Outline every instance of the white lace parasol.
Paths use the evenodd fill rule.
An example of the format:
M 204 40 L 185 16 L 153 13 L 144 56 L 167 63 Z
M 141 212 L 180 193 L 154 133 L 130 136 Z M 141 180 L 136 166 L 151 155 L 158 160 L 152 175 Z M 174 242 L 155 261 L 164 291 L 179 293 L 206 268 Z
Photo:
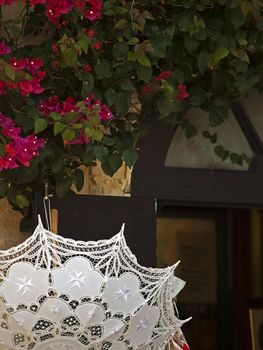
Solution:
M 120 232 L 109 240 L 82 242 L 64 238 L 45 230 L 40 220 L 34 234 L 19 246 L 5 251 L 0 251 L 0 316 L 0 350 L 144 350 L 163 350 L 175 334 L 179 334 L 181 325 L 186 321 L 180 321 L 175 315 L 172 299 L 181 288 L 181 281 L 173 276 L 176 265 L 162 269 L 142 267 L 127 246 L 123 233 L 124 226 Z M 174 345 L 181 349 L 181 339 L 174 339 Z

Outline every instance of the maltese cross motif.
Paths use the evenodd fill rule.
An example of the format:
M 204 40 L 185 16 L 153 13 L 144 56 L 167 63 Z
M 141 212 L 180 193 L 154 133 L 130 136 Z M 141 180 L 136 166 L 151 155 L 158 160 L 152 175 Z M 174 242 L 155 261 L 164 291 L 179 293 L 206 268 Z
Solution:
M 32 287 L 36 287 L 35 286 L 32 282 L 32 279 L 27 277 L 27 276 L 22 277 L 24 278 L 18 278 L 19 283 L 17 283 L 18 289 L 18 293 L 22 293 L 22 295 L 24 295 L 28 292 L 30 292 L 32 291 Z
M 86 285 L 86 281 L 85 283 L 86 275 L 82 272 L 74 271 L 70 276 L 70 281 L 69 279 L 68 283 L 71 284 L 71 288 L 78 287 L 76 288 L 81 288 L 83 284 L 85 287 Z
M 117 294 L 117 298 L 115 299 L 127 302 L 128 299 L 131 295 L 130 290 L 124 285 L 123 287 L 119 289 L 119 291 L 115 294 Z
M 140 320 L 137 326 L 137 332 L 140 333 L 144 331 L 145 329 L 149 328 L 150 322 L 148 318 L 143 318 L 145 319 Z

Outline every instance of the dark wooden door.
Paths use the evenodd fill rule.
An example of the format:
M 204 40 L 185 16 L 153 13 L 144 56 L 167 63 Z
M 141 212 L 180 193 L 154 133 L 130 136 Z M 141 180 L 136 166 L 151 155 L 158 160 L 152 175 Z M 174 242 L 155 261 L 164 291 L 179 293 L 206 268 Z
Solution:
M 58 209 L 58 233 L 62 236 L 85 241 L 109 238 L 120 231 L 122 224 L 125 223 L 125 229 L 124 233 L 128 244 L 140 263 L 146 266 L 156 266 L 156 225 L 155 204 L 153 199 L 149 198 L 139 198 L 103 196 L 75 195 L 71 195 L 61 199 L 55 198 L 51 200 L 51 207 Z M 45 221 L 42 203 L 42 200 L 38 197 L 34 215 L 35 222 L 38 213 L 42 213 L 43 222 Z

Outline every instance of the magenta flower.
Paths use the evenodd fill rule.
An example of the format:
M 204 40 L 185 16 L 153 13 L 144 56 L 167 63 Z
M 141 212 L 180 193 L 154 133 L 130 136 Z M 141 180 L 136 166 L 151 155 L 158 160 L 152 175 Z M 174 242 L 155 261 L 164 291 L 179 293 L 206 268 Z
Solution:
M 46 3 L 46 15 L 51 22 L 56 23 L 60 16 L 64 14 L 66 14 L 72 10 L 74 6 L 74 4 L 73 0 L 47 0 Z
M 0 42 L 0 55 L 4 55 L 10 53 L 11 51 L 11 50 L 4 42 Z
M 28 59 L 26 58 L 27 59 L 23 59 L 17 60 L 16 58 L 12 58 L 10 62 L 10 63 L 15 69 L 16 70 L 20 71 L 24 69 L 27 65 L 28 63 Z
M 5 93 L 5 89 L 6 85 L 4 81 L 0 81 L 0 95 L 6 94 Z
M 112 112 L 110 110 L 107 105 L 103 104 L 101 107 L 101 108 L 99 112 L 100 119 L 101 121 L 105 121 L 110 120 L 113 116 Z
M 59 101 L 57 96 L 51 96 L 48 101 L 41 100 L 38 106 L 39 111 L 45 115 L 46 116 L 53 112 L 60 113 L 62 109 L 62 106 L 60 102 Z
M 159 73 L 159 75 L 155 78 L 157 81 L 169 79 L 171 76 L 172 78 L 173 72 L 169 70 L 165 71 L 163 71 Z
M 19 166 L 17 162 L 19 162 L 25 166 L 29 166 L 32 158 L 38 155 L 39 148 L 44 147 L 44 139 L 39 139 L 33 134 L 30 135 L 24 138 L 20 137 L 21 128 L 16 127 L 12 119 L 7 117 L 0 113 L 0 126 L 3 135 L 11 140 L 4 146 L 5 156 L 0 156 L 0 171 L 4 170 L 17 168 Z
M 88 10 L 87 9 L 84 13 L 85 17 L 86 18 L 91 21 L 94 21 L 101 18 L 101 12 L 99 11 L 97 11 L 92 8 Z
M 40 86 L 39 79 L 35 78 L 31 80 L 26 80 L 22 81 L 19 83 L 20 87 L 21 93 L 22 96 L 26 96 L 31 93 L 38 94 L 42 93 L 44 90 L 44 88 Z
M 34 75 L 37 73 L 37 72 L 44 64 L 43 60 L 39 58 L 30 58 L 27 63 L 27 67 L 26 67 L 29 72 Z

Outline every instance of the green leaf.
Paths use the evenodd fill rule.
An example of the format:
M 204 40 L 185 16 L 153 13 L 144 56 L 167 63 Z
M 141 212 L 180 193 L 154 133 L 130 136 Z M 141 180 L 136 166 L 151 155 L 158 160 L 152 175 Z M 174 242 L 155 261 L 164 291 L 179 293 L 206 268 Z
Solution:
M 63 168 L 65 166 L 66 162 L 64 157 L 60 157 L 54 161 L 51 166 L 51 169 L 54 174 L 56 174 L 60 172 Z
M 110 154 L 109 158 L 108 159 L 109 165 L 111 166 L 115 173 L 120 167 L 121 167 L 123 162 L 121 156 L 118 154 Z
M 76 136 L 75 132 L 71 129 L 67 129 L 62 133 L 62 137 L 64 141 L 69 141 L 73 140 Z
M 237 164 L 241 166 L 243 165 L 243 159 L 241 155 L 234 152 L 230 153 L 230 159 L 233 164 Z
M 241 8 L 234 8 L 236 9 L 232 9 L 230 14 L 231 20 L 232 23 L 235 29 L 237 29 L 242 26 L 245 22 L 246 21 L 246 17 L 244 15 L 241 10 Z
M 113 52 L 113 57 L 117 59 L 122 58 L 126 58 L 128 56 L 129 48 L 127 44 L 128 43 L 122 42 L 118 42 L 113 45 L 113 49 L 112 54 Z
M 151 39 L 152 52 L 151 53 L 152 56 L 158 58 L 165 58 L 167 53 L 167 48 L 170 44 L 171 46 L 171 37 L 167 35 L 158 35 Z
M 197 86 L 189 90 L 189 92 L 190 96 L 189 101 L 192 106 L 200 106 L 205 102 L 206 98 L 206 91 L 202 88 Z
M 227 48 L 223 47 L 219 47 L 212 55 L 209 55 L 208 63 L 208 67 L 211 68 L 212 68 L 229 55 L 229 50 Z
M 65 129 L 66 125 L 65 124 L 58 121 L 58 123 L 57 121 L 54 125 L 54 134 L 55 136 Z
M 23 209 L 29 206 L 30 202 L 29 204 L 29 201 L 24 195 L 20 194 L 18 195 L 16 195 L 15 200 L 17 205 L 22 209 Z
M 127 150 L 123 152 L 123 158 L 128 167 L 130 168 L 134 165 L 138 158 L 138 155 L 136 151 L 134 150 Z
M 83 162 L 84 165 L 90 165 L 94 160 L 95 159 L 94 152 L 92 151 L 88 152 L 86 151 L 82 154 L 81 158 Z
M 196 127 L 192 125 L 190 125 L 186 127 L 185 130 L 185 135 L 187 139 L 189 139 L 197 135 L 198 131 Z
M 102 59 L 95 67 L 95 71 L 98 79 L 100 79 L 109 78 L 111 75 L 111 67 L 109 61 L 105 59 Z
M 17 113 L 15 116 L 15 120 L 17 124 L 21 127 L 24 132 L 27 133 L 32 130 L 34 129 L 35 121 L 34 119 L 29 117 L 22 114 Z M 39 119 L 39 114 L 38 117 Z
M 222 160 L 225 161 L 229 156 L 229 151 L 225 150 L 222 146 L 218 145 L 216 147 L 215 145 L 214 151 L 217 156 Z
M 107 105 L 110 107 L 115 104 L 117 98 L 117 94 L 115 90 L 113 88 L 109 88 L 105 93 L 105 97 L 107 102 Z
M 84 52 L 86 55 L 88 51 L 89 42 L 88 37 L 87 39 L 86 35 L 83 35 L 80 40 L 77 41 L 77 43 L 81 48 Z
M 109 153 L 107 147 L 106 147 L 102 145 L 98 145 L 94 148 L 94 152 L 97 159 L 102 162 L 106 161 Z
M 12 65 L 6 63 L 5 65 L 4 63 L 4 72 L 5 74 L 10 80 L 15 81 L 15 70 Z
M 76 111 L 72 112 L 69 112 L 64 114 L 63 118 L 63 122 L 68 123 L 76 122 L 79 118 L 80 117 L 80 113 L 79 112 L 75 112 Z
M 63 53 L 63 58 L 65 62 L 66 65 L 73 68 L 78 66 L 78 54 L 76 50 L 72 48 L 66 48 L 64 52 Z
M 158 105 L 158 109 L 162 117 L 164 117 L 168 116 L 171 112 L 176 111 L 176 107 L 175 102 L 169 93 L 165 92 L 166 93 L 162 94 L 158 100 L 157 105 Z
M 48 116 L 51 117 L 54 121 L 58 121 L 62 119 L 62 115 L 58 113 L 54 112 L 53 112 Z
M 124 80 L 121 84 L 121 88 L 123 91 L 127 91 L 130 92 L 134 91 L 134 87 L 130 80 L 128 79 Z
M 41 132 L 46 129 L 48 125 L 48 121 L 46 119 L 40 118 L 41 119 L 37 119 L 35 122 L 35 132 L 36 134 Z
M 135 58 L 142 66 L 151 67 L 151 62 L 145 53 L 142 49 L 139 49 L 134 52 Z
M 237 77 L 235 83 L 236 88 L 239 90 L 240 94 L 244 96 L 245 95 L 254 88 L 255 84 L 259 81 L 259 77 L 255 72 L 255 75 L 251 74 L 253 73 L 248 72 L 247 74 L 244 74 Z
M 152 74 L 152 67 L 150 67 L 152 66 L 148 67 L 145 66 L 139 65 L 137 69 L 137 74 L 138 80 L 139 80 L 147 82 L 151 80 Z
M 207 71 L 208 67 L 208 55 L 207 51 L 203 51 L 198 55 L 197 62 L 198 68 L 201 74 L 203 74 Z
M 203 137 L 210 140 L 211 143 L 214 144 L 217 142 L 217 133 L 211 134 L 210 132 L 206 131 L 203 132 Z
M 59 198 L 63 198 L 71 189 L 72 183 L 72 179 L 69 177 L 63 178 L 60 176 L 59 176 L 56 182 L 56 194 Z
M 102 169 L 105 174 L 112 177 L 113 176 L 115 172 L 114 170 L 109 163 L 110 162 L 103 162 L 102 164 L 101 162 L 101 167 Z
M 114 137 L 110 136 L 104 136 L 102 141 L 104 145 L 109 146 L 113 146 L 117 141 L 118 140 Z
M 140 42 L 138 38 L 136 37 L 131 37 L 133 38 L 129 39 L 128 44 L 132 46 L 135 45 L 136 45 Z
M 224 106 L 214 106 L 210 109 L 209 114 L 209 121 L 211 126 L 214 127 L 222 124 L 228 116 L 228 108 Z
M 86 98 L 92 91 L 94 87 L 94 79 L 92 75 L 90 75 L 90 77 L 89 81 L 85 82 L 82 87 L 81 90 L 81 96 L 84 98 Z
M 15 25 L 9 25 L 8 28 L 8 30 L 11 35 L 14 39 L 18 39 L 21 35 L 21 26 Z
M 0 198 L 4 198 L 5 197 L 8 190 L 8 182 L 2 182 L 4 183 L 0 183 Z
M 130 107 L 131 100 L 130 95 L 129 93 L 125 92 L 118 92 L 117 97 L 116 107 L 116 111 L 118 115 L 122 116 L 126 115 Z
M 123 29 L 127 27 L 128 25 L 128 24 L 127 20 L 123 19 L 121 19 L 115 24 L 114 28 L 117 29 Z
M 4 144 L 0 144 L 0 156 L 5 156 L 5 149 Z
M 75 181 L 74 181 L 76 188 L 78 192 L 83 188 L 84 184 L 84 174 L 82 170 L 78 168 L 79 169 L 76 169 L 74 173 Z

